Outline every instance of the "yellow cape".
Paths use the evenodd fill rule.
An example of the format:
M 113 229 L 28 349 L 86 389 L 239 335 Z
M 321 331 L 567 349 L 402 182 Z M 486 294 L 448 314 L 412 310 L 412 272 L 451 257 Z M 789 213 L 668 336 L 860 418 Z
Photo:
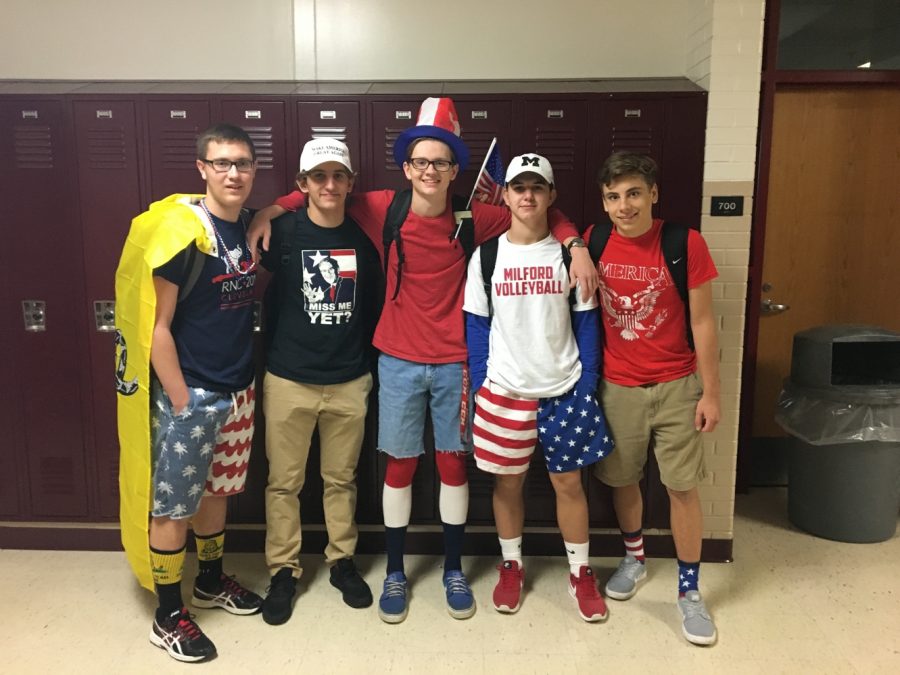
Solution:
M 197 203 L 202 195 L 175 194 L 153 203 L 148 211 L 133 219 L 115 276 L 116 368 L 118 431 L 120 446 L 119 485 L 121 539 L 130 565 L 140 584 L 150 590 L 154 588 L 149 550 L 149 513 L 151 509 L 150 404 L 150 353 L 156 301 L 152 271 L 170 260 L 193 241 L 201 252 L 216 255 L 215 240 Z

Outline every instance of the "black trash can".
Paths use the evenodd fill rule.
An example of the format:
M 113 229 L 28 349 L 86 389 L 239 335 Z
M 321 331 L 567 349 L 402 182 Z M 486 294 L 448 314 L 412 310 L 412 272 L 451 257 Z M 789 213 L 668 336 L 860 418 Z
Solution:
M 891 538 L 895 533 L 900 502 L 900 333 L 868 326 L 823 326 L 798 333 L 794 338 L 790 378 L 786 382 L 776 407 L 776 420 L 791 436 L 788 467 L 788 515 L 791 522 L 813 535 L 844 542 L 878 542 Z

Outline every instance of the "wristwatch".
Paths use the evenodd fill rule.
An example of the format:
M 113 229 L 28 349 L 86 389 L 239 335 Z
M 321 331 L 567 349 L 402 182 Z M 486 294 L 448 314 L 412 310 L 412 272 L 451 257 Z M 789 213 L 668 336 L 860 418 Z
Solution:
M 580 237 L 575 237 L 565 246 L 570 253 L 573 248 L 586 248 L 586 244 L 584 240 Z

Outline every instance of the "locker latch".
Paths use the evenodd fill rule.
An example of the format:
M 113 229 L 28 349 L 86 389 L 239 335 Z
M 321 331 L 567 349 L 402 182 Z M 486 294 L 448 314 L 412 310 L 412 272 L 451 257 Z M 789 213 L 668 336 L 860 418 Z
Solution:
M 31 332 L 42 332 L 46 330 L 46 305 L 45 301 L 35 300 L 24 300 L 22 304 L 25 330 Z
M 97 332 L 110 332 L 115 331 L 115 302 L 111 300 L 102 300 L 93 302 L 96 328 Z

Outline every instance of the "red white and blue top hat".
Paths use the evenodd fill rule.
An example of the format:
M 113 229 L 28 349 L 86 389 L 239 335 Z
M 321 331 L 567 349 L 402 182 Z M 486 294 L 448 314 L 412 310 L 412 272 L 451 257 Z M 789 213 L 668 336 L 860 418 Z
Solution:
M 398 137 L 394 146 L 394 160 L 400 168 L 407 159 L 407 148 L 413 140 L 421 138 L 433 138 L 445 143 L 450 147 L 459 166 L 460 170 L 465 170 L 469 160 L 469 152 L 467 147 L 460 137 L 460 126 L 454 103 L 451 98 L 441 98 L 431 97 L 424 100 L 420 108 L 416 126 L 405 129 Z

